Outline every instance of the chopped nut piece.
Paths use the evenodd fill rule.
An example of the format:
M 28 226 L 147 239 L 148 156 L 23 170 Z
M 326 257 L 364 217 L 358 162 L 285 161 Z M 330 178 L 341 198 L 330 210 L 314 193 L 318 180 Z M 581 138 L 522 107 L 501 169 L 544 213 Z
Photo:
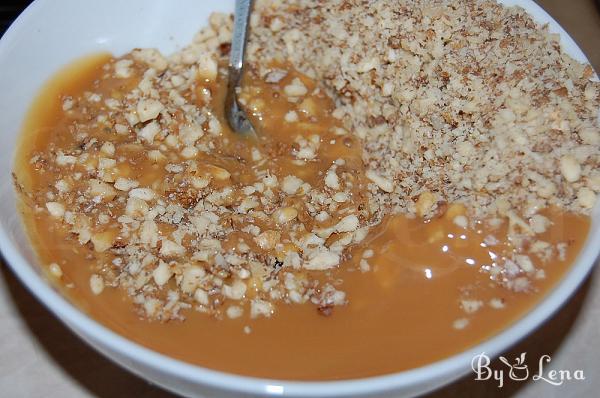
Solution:
M 336 190 L 340 189 L 340 186 L 339 179 L 335 171 L 335 169 L 331 168 L 327 171 L 325 179 L 325 185 L 332 189 Z
M 132 51 L 132 56 L 135 60 L 146 63 L 150 67 L 160 72 L 161 72 L 167 69 L 168 63 L 167 59 L 156 49 L 136 49 Z
M 562 157 L 560 161 L 560 165 L 561 171 L 565 179 L 569 182 L 574 182 L 580 179 L 581 173 L 581 167 L 577 160 L 573 156 L 567 155 Z
M 368 249 L 363 252 L 363 256 L 362 257 L 366 259 L 371 258 L 374 256 L 374 251 L 372 249 Z
M 199 288 L 196 290 L 194 294 L 194 299 L 199 303 L 203 305 L 208 305 L 209 303 L 209 298 L 207 292 Z
M 93 245 L 96 252 L 103 252 L 107 250 L 112 247 L 114 242 L 115 236 L 114 232 L 110 231 L 106 231 L 99 233 L 93 234 L 91 237 L 91 241 Z
M 494 298 L 489 301 L 490 308 L 491 307 L 495 309 L 500 309 L 505 308 L 505 304 L 503 300 L 502 299 Z
M 536 270 L 529 256 L 525 255 L 516 255 L 515 257 L 515 261 L 524 272 L 530 273 Z
M 284 207 L 286 208 L 281 208 L 277 210 L 273 213 L 273 218 L 276 223 L 280 224 L 284 224 L 289 222 L 293 220 L 298 216 L 298 212 L 295 208 L 291 207 Z
M 286 122 L 291 123 L 297 122 L 299 119 L 298 114 L 294 111 L 290 111 L 285 114 L 284 119 Z
M 90 278 L 90 288 L 93 294 L 98 295 L 102 293 L 104 289 L 105 285 L 104 281 L 102 277 L 96 274 L 93 274 Z
M 291 195 L 296 194 L 304 182 L 300 179 L 294 176 L 289 175 L 291 176 L 286 176 L 283 180 L 281 186 L 282 190 L 287 194 Z
M 284 78 L 287 76 L 288 72 L 284 70 L 280 69 L 275 69 L 267 74 L 266 79 L 265 77 L 265 82 L 273 84 L 274 83 L 278 83 Z
M 128 191 L 139 186 L 139 183 L 136 181 L 120 177 L 115 181 L 114 186 L 115 188 L 122 191 Z
M 392 181 L 384 178 L 382 177 L 372 170 L 367 170 L 366 175 L 366 177 L 374 183 L 382 190 L 389 193 L 394 191 L 394 185 Z
M 132 72 L 131 68 L 130 68 L 133 63 L 133 61 L 128 59 L 124 59 L 117 61 L 114 66 L 115 70 L 115 76 L 119 78 L 127 78 L 131 77 Z
M 160 126 L 156 121 L 152 121 L 141 129 L 140 130 L 138 134 L 138 137 L 143 140 L 151 144 L 153 143 L 156 136 L 160 131 Z
M 541 215 L 537 214 L 533 216 L 532 216 L 530 220 L 530 224 L 533 231 L 538 234 L 546 232 L 547 229 L 551 223 L 549 219 Z
M 234 300 L 239 300 L 243 298 L 247 288 L 245 282 L 239 280 L 234 282 L 231 286 L 229 285 L 223 285 L 222 290 L 224 296 Z
M 468 218 L 463 215 L 458 215 L 454 217 L 453 222 L 456 225 L 464 229 L 466 229 L 468 226 Z
M 273 314 L 274 310 L 272 305 L 270 302 L 259 299 L 253 299 L 251 302 L 251 312 L 250 316 L 254 319 L 260 316 L 269 317 Z
M 217 61 L 207 54 L 205 54 L 199 57 L 198 64 L 198 74 L 200 78 L 205 79 L 209 81 L 215 81 L 217 77 L 218 73 L 218 66 Z
M 60 278 L 63 276 L 63 272 L 61 268 L 58 264 L 54 263 L 51 263 L 49 266 L 49 270 L 51 275 L 56 278 Z
M 577 199 L 579 203 L 582 207 L 586 209 L 590 209 L 593 208 L 596 202 L 596 193 L 594 193 L 591 189 L 584 187 L 580 189 L 579 190 L 577 194 Z
M 590 145 L 600 145 L 600 130 L 595 128 L 589 127 L 585 128 L 583 128 L 579 133 L 579 135 L 584 143 Z
M 57 218 L 61 218 L 64 216 L 65 212 L 65 207 L 61 203 L 55 202 L 46 202 L 46 207 L 48 211 L 52 216 Z
M 217 180 L 222 180 L 220 181 L 228 180 L 231 176 L 231 174 L 226 169 L 216 166 L 212 165 L 208 165 L 210 166 L 207 166 L 207 170 L 210 175 Z
M 453 322 L 453 328 L 459 330 L 461 330 L 467 327 L 469 323 L 469 320 L 465 318 L 459 318 Z
M 310 270 L 323 270 L 336 267 L 340 262 L 340 258 L 339 254 L 333 252 L 328 250 L 321 250 L 316 253 L 308 262 L 304 264 L 304 268 Z
M 126 125 L 120 124 L 115 124 L 114 127 L 115 131 L 119 134 L 123 134 L 124 135 L 129 133 L 129 129 Z
M 133 197 L 129 197 L 127 201 L 125 213 L 129 216 L 134 217 L 143 217 L 149 212 L 149 208 L 147 203 L 141 199 Z
M 186 125 L 181 128 L 179 133 L 179 137 L 182 143 L 187 146 L 193 146 L 204 134 L 201 127 L 195 124 Z
M 424 217 L 432 209 L 434 205 L 437 201 L 435 195 L 428 191 L 425 191 L 420 194 L 415 206 L 416 206 L 416 212 L 419 217 Z
M 337 232 L 352 232 L 354 231 L 358 228 L 359 224 L 359 220 L 357 216 L 355 215 L 348 215 L 338 222 L 338 223 L 335 228 Z
M 258 246 L 264 250 L 269 250 L 274 248 L 276 244 L 280 242 L 280 232 L 271 230 L 263 232 L 254 239 Z
M 110 142 L 105 142 L 100 149 L 103 153 L 109 156 L 114 156 L 115 152 L 115 145 Z
M 143 99 L 138 102 L 137 107 L 137 112 L 140 122 L 145 122 L 156 118 L 164 108 L 163 104 L 159 101 L 151 99 Z M 152 141 L 147 138 L 148 137 L 144 137 L 150 142 Z
M 129 195 L 131 198 L 135 198 L 140 199 L 145 201 L 149 201 L 153 200 L 156 196 L 155 192 L 151 189 L 149 188 L 134 188 L 129 191 Z
M 208 186 L 211 180 L 210 178 L 202 177 L 191 177 L 190 180 L 193 187 L 197 189 L 202 189 Z
M 158 266 L 153 272 L 152 276 L 155 283 L 160 287 L 166 284 L 172 277 L 173 273 L 169 266 L 165 262 L 161 261 Z
M 198 154 L 199 150 L 195 147 L 185 147 L 181 152 L 182 157 L 186 159 L 191 159 L 195 158 Z
M 237 306 L 231 306 L 227 308 L 226 313 L 229 319 L 235 319 L 241 317 L 243 314 L 243 310 L 241 307 Z
M 160 254 L 164 256 L 170 257 L 171 256 L 179 256 L 184 255 L 186 251 L 184 247 L 172 241 L 167 239 L 163 239 L 162 241 L 162 245 L 160 250 Z
M 67 155 L 62 154 L 64 153 L 59 153 L 56 157 L 56 163 L 60 166 L 64 166 L 71 165 L 76 163 L 77 159 L 75 156 Z
M 461 307 L 465 313 L 470 314 L 474 313 L 480 309 L 483 305 L 483 302 L 479 300 L 461 300 Z
M 89 183 L 89 192 L 92 197 L 97 197 L 105 201 L 111 201 L 117 194 L 116 190 L 110 185 L 104 182 L 95 179 L 91 179 Z
M 298 97 L 306 95 L 308 92 L 308 90 L 301 80 L 298 78 L 294 78 L 290 84 L 284 87 L 284 92 L 287 96 L 292 97 Z

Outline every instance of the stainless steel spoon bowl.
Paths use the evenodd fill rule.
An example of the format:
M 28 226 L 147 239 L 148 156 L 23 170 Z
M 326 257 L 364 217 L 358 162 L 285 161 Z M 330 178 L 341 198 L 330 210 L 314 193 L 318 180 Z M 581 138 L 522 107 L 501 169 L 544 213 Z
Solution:
M 245 53 L 248 35 L 248 31 L 253 3 L 253 0 L 236 0 L 234 19 L 234 26 L 229 65 L 228 88 L 225 103 L 225 114 L 229 125 L 233 131 L 243 135 L 255 136 L 255 130 L 246 113 L 239 103 L 237 96 L 240 91 L 244 68 Z

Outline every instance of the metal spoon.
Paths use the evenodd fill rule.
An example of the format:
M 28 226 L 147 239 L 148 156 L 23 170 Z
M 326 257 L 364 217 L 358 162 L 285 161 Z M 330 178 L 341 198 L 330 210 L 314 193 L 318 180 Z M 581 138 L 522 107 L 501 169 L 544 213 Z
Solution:
M 229 76 L 227 93 L 225 103 L 225 114 L 229 125 L 233 131 L 243 135 L 255 135 L 255 130 L 246 113 L 240 106 L 237 96 L 243 75 L 245 53 L 251 12 L 253 4 L 253 0 L 236 0 L 234 19 L 234 26 L 229 65 Z

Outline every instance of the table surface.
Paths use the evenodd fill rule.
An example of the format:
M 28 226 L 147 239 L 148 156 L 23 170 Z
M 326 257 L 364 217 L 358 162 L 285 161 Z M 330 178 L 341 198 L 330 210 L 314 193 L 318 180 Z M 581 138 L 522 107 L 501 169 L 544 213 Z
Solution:
M 94 351 L 71 332 L 23 288 L 0 259 L 0 363 L 0 395 L 13 398 L 24 397 L 68 398 L 75 397 L 109 397 L 113 398 L 137 396 L 166 398 L 174 396 L 120 368 Z M 550 320 L 535 332 L 504 355 L 511 360 L 526 351 L 530 372 L 537 373 L 539 359 L 546 353 L 553 359 L 544 370 L 583 370 L 586 379 L 582 381 L 570 380 L 559 386 L 555 386 L 541 380 L 522 382 L 507 380 L 501 389 L 492 381 L 475 381 L 473 374 L 427 396 L 433 398 L 461 396 L 468 397 L 581 397 L 596 396 L 600 386 L 600 296 L 600 274 L 592 274 L 571 300 Z M 600 71 L 600 12 L 598 3 L 593 0 L 537 0 L 567 30 L 583 49 L 596 69 Z M 495 369 L 503 369 L 503 365 L 495 362 Z

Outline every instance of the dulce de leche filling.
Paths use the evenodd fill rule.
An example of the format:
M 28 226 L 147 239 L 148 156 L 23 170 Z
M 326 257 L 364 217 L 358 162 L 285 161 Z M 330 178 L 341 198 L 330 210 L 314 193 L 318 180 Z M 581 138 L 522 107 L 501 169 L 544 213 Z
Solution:
M 589 209 L 596 197 L 593 189 L 581 187 L 577 206 L 559 206 L 569 193 L 532 211 L 501 197 L 483 211 L 481 201 L 468 199 L 472 186 L 447 196 L 432 182 L 413 192 L 388 168 L 399 167 L 400 155 L 382 149 L 379 160 L 371 136 L 393 134 L 393 130 L 373 131 L 389 121 L 371 120 L 371 134 L 356 133 L 347 122 L 348 106 L 332 100 L 332 87 L 316 78 L 319 73 L 300 73 L 292 64 L 278 58 L 249 69 L 240 98 L 258 130 L 257 138 L 240 137 L 229 130 L 223 116 L 230 19 L 213 15 L 211 22 L 191 46 L 167 59 L 156 50 L 137 49 L 122 57 L 98 56 L 73 64 L 49 83 L 33 107 L 27 122 L 14 173 L 29 234 L 48 274 L 63 292 L 94 318 L 128 338 L 173 357 L 215 369 L 262 377 L 305 380 L 363 377 L 417 367 L 470 347 L 512 323 L 535 305 L 566 272 L 585 240 L 590 220 L 581 209 Z M 573 156 L 560 156 L 559 171 L 568 182 L 594 180 L 590 170 Z M 485 149 L 463 145 L 465 156 Z M 596 131 L 587 130 L 588 141 Z

